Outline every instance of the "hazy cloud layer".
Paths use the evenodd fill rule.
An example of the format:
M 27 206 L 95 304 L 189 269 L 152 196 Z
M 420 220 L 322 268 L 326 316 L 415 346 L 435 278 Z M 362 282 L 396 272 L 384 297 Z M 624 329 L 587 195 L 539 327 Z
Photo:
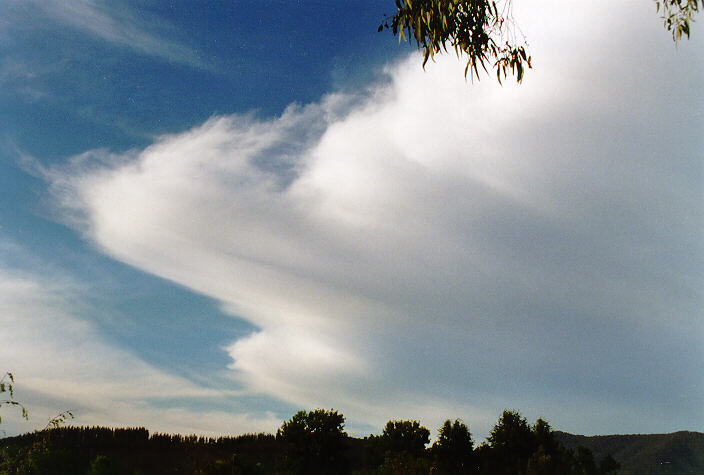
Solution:
M 28 408 L 30 420 L 24 422 L 13 408 L 3 408 L 3 430 L 10 434 L 43 428 L 48 419 L 65 410 L 74 411 L 78 425 L 146 426 L 155 431 L 195 432 L 214 435 L 237 432 L 273 431 L 280 422 L 272 413 L 257 414 L 213 409 L 205 410 L 193 409 L 200 403 L 215 405 L 231 400 L 234 393 L 219 391 L 197 385 L 183 377 L 166 373 L 104 340 L 90 320 L 89 315 L 100 310 L 88 307 L 81 297 L 83 288 L 57 270 L 45 269 L 41 276 L 26 270 L 39 265 L 20 246 L 0 239 L 0 326 L 0 361 L 16 376 L 15 397 Z M 22 260 L 24 270 L 19 270 L 15 264 Z
M 531 419 L 544 414 L 562 429 L 592 432 L 673 430 L 700 426 L 704 388 L 699 367 L 702 360 L 703 241 L 701 101 L 698 85 L 704 78 L 696 59 L 702 41 L 682 45 L 676 53 L 648 8 L 634 12 L 622 31 L 609 31 L 616 17 L 635 5 L 608 7 L 609 18 L 601 18 L 598 5 L 567 12 L 545 1 L 554 18 L 520 11 L 537 66 L 522 86 L 464 82 L 462 63 L 447 57 L 421 71 L 418 56 L 388 67 L 388 79 L 360 96 L 332 94 L 316 104 L 289 107 L 279 118 L 261 119 L 246 115 L 219 116 L 182 134 L 163 137 L 150 147 L 120 156 L 94 150 L 46 172 L 68 220 L 109 256 L 219 300 L 228 312 L 256 324 L 260 331 L 229 346 L 235 376 L 248 390 L 304 406 L 338 407 L 354 421 L 378 424 L 391 417 L 422 417 L 429 424 L 458 415 L 484 433 L 503 406 L 521 408 Z

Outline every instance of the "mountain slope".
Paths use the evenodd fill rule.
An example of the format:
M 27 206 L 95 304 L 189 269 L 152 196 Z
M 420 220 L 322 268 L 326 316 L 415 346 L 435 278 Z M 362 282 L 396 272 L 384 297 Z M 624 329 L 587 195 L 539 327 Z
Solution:
M 597 461 L 610 454 L 621 463 L 621 474 L 704 474 L 704 433 L 682 431 L 669 434 L 625 435 L 590 436 L 575 435 L 563 432 L 556 431 L 555 436 L 565 447 L 573 449 L 580 445 L 587 447 L 593 452 Z

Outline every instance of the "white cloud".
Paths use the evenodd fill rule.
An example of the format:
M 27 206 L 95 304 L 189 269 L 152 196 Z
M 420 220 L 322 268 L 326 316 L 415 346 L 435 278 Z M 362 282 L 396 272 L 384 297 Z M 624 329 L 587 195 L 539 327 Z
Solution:
M 228 347 L 238 379 L 250 390 L 304 406 L 337 407 L 356 422 L 379 424 L 389 417 L 422 417 L 434 426 L 443 418 L 462 416 L 484 434 L 503 406 L 527 408 L 529 417 L 557 415 L 556 426 L 583 432 L 675 430 L 702 423 L 692 419 L 704 393 L 694 362 L 701 358 L 702 275 L 701 138 L 696 124 L 698 93 L 680 86 L 702 71 L 692 66 L 699 42 L 680 48 L 650 41 L 654 31 L 634 4 L 607 8 L 615 16 L 628 14 L 630 23 L 622 32 L 609 32 L 596 14 L 604 4 L 587 7 L 578 15 L 545 1 L 539 15 L 525 15 L 525 28 L 536 60 L 523 85 L 466 84 L 461 63 L 445 57 L 421 71 L 417 56 L 388 67 L 389 80 L 367 97 L 329 96 L 318 104 L 290 108 L 270 121 L 237 115 L 215 118 L 182 134 L 164 137 L 144 150 L 116 158 L 95 150 L 70 166 L 47 171 L 57 197 L 94 244 L 115 258 L 219 300 L 228 311 L 257 325 L 261 331 Z M 565 30 L 562 20 L 584 26 Z M 629 55 L 635 49 L 647 59 Z M 632 415 L 618 416 L 627 406 Z
M 24 421 L 10 407 L 3 407 L 3 428 L 8 434 L 42 428 L 48 419 L 65 410 L 72 410 L 76 415 L 75 423 L 82 425 L 145 426 L 155 431 L 214 434 L 272 431 L 281 423 L 272 413 L 255 414 L 196 409 L 198 402 L 221 403 L 232 399 L 232 394 L 200 386 L 181 376 L 165 373 L 103 339 L 82 308 L 79 287 L 64 276 L 44 273 L 42 277 L 7 267 L 3 261 L 0 271 L 0 358 L 3 363 L 2 371 L 12 371 L 16 378 L 16 399 L 26 406 L 30 415 L 30 421 Z M 2 262 L 10 251 L 15 259 L 26 252 L 19 246 L 3 241 L 0 256 Z M 25 267 L 33 258 L 24 256 Z

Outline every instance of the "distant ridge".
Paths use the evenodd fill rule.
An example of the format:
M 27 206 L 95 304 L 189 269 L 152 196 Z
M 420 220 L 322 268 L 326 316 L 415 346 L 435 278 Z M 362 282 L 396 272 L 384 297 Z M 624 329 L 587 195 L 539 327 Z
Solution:
M 621 465 L 620 474 L 628 475 L 637 474 L 704 474 L 704 433 L 685 431 L 681 431 L 668 434 L 642 434 L 591 436 L 575 435 L 559 431 L 554 431 L 555 436 L 565 447 L 573 449 L 580 445 L 587 447 L 594 453 L 595 459 L 599 460 L 610 453 Z

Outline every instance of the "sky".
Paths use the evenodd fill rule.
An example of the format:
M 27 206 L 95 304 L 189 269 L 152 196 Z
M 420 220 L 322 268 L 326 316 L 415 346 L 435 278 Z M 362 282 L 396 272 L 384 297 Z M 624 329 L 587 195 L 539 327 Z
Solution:
M 650 1 L 514 1 L 515 26 L 527 41 L 533 65 L 520 85 L 486 76 L 466 81 L 463 61 L 448 53 L 423 67 L 421 53 L 377 28 L 393 1 L 190 1 L 6 0 L 0 4 L 0 368 L 16 377 L 16 397 L 29 409 L 29 421 L 3 406 L 1 428 L 8 435 L 39 429 L 57 412 L 72 410 L 77 425 L 144 426 L 153 431 L 218 435 L 273 431 L 300 409 L 335 408 L 346 416 L 347 432 L 359 436 L 376 433 L 391 419 L 417 419 L 435 433 L 444 419 L 461 418 L 481 442 L 505 408 L 518 410 L 531 422 L 541 416 L 557 429 L 580 434 L 651 433 L 704 429 L 704 245 L 703 32 L 695 21 L 691 39 L 674 44 Z

